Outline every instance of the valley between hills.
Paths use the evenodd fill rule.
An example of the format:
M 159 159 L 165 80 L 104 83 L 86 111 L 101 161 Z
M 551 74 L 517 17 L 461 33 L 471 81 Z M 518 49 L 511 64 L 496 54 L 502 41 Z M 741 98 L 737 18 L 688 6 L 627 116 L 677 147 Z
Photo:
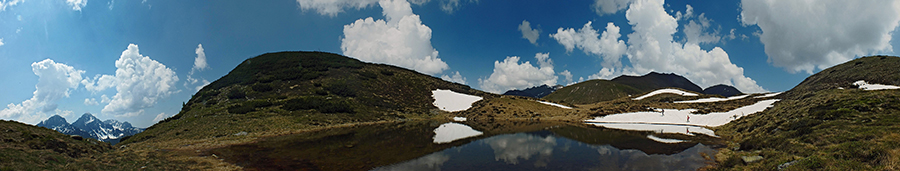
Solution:
M 864 57 L 826 69 L 809 77 L 791 90 L 779 93 L 745 94 L 730 86 L 722 85 L 703 89 L 683 77 L 672 74 L 651 73 L 643 76 L 624 76 L 610 80 L 591 80 L 563 87 L 543 86 L 553 93 L 520 91 L 518 95 L 498 95 L 391 65 L 365 63 L 349 57 L 323 52 L 277 52 L 247 59 L 228 74 L 201 89 L 186 102 L 179 113 L 147 128 L 143 132 L 124 137 L 115 146 L 89 138 L 77 139 L 52 130 L 11 121 L 0 121 L 1 148 L 0 170 L 54 170 L 61 168 L 76 170 L 253 170 L 256 165 L 242 164 L 227 156 L 227 146 L 251 149 L 250 145 L 287 135 L 308 135 L 299 139 L 310 140 L 346 135 L 369 137 L 367 133 L 347 133 L 349 128 L 370 127 L 406 131 L 428 137 L 435 133 L 410 128 L 438 123 L 457 122 L 482 132 L 479 136 L 497 135 L 525 130 L 541 130 L 559 127 L 573 131 L 591 130 L 599 127 L 616 128 L 602 124 L 639 122 L 698 128 L 687 132 L 628 129 L 646 133 L 621 132 L 622 137 L 653 137 L 673 142 L 646 142 L 647 144 L 689 141 L 714 145 L 719 151 L 709 157 L 712 161 L 702 170 L 899 170 L 900 164 L 900 89 L 893 88 L 900 83 L 900 58 L 887 56 Z M 361 168 L 335 167 L 332 161 L 303 161 L 303 167 L 312 170 L 366 170 L 379 166 L 412 159 L 430 152 L 464 144 L 473 141 L 464 137 L 457 140 L 408 149 L 394 159 L 345 164 Z M 436 102 L 438 89 L 478 98 L 459 110 L 449 110 Z M 372 144 L 390 147 L 392 140 L 379 143 L 358 139 L 353 142 L 322 141 L 346 149 Z M 582 138 L 586 141 L 603 143 L 602 139 Z M 385 150 L 366 153 L 390 153 Z

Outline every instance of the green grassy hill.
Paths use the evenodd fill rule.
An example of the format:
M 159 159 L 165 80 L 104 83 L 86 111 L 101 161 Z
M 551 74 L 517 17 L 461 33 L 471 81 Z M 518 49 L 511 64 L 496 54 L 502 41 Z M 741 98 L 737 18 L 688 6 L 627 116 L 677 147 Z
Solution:
M 900 170 L 900 90 L 886 90 L 868 91 L 852 88 L 851 83 L 858 80 L 864 80 L 876 83 L 898 85 L 900 76 L 900 58 L 896 57 L 875 56 L 858 59 L 826 69 L 808 78 L 793 89 L 780 95 L 783 100 L 775 104 L 774 107 L 760 113 L 754 114 L 717 128 L 716 132 L 724 138 L 733 142 L 730 148 L 723 150 L 718 158 L 722 170 L 773 170 L 784 163 L 795 162 L 787 170 Z M 760 162 L 744 163 L 740 156 L 757 156 L 765 157 Z
M 122 141 L 126 144 L 145 140 L 164 141 L 171 139 L 198 139 L 222 137 L 242 132 L 263 134 L 332 125 L 376 121 L 391 121 L 412 118 L 426 118 L 442 112 L 432 105 L 433 100 L 431 91 L 435 89 L 448 89 L 458 92 L 491 98 L 495 95 L 476 90 L 464 85 L 449 82 L 410 70 L 388 65 L 364 63 L 351 58 L 335 54 L 319 52 L 281 52 L 264 54 L 244 61 L 228 74 L 200 90 L 184 106 L 180 113 L 148 128 L 143 132 Z
M 601 80 L 591 80 L 582 82 L 565 87 L 555 91 L 549 95 L 542 97 L 545 99 L 562 102 L 577 104 L 588 104 L 611 100 L 623 97 L 627 97 L 630 95 L 637 95 L 644 92 L 640 90 L 627 85 L 621 84 L 607 80 Z
M 25 124 L 13 121 L 0 120 L 0 170 L 54 170 L 67 167 L 72 169 L 79 168 L 85 169 L 94 168 L 109 168 L 96 162 L 92 156 L 100 154 L 105 152 L 112 151 L 112 147 L 108 143 L 102 142 L 92 139 L 76 139 L 69 136 L 50 129 Z

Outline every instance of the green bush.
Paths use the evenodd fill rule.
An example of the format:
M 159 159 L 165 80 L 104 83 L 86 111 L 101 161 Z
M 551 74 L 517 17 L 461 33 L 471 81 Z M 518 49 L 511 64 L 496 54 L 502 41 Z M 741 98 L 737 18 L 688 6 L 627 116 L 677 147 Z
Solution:
M 268 107 L 273 105 L 273 103 L 266 100 L 250 100 L 252 101 L 248 101 L 246 104 L 253 107 L 253 108 L 257 108 Z
M 334 99 L 327 99 L 323 97 L 319 97 L 305 97 L 297 98 L 286 101 L 282 108 L 290 111 L 305 110 L 314 109 L 320 112 L 325 113 L 353 113 L 355 112 L 348 102 L 342 100 Z
M 249 112 L 254 111 L 254 107 L 253 106 L 245 105 L 234 105 L 236 106 L 229 107 L 228 110 L 229 113 L 240 114 L 245 114 Z
M 338 82 L 327 86 L 325 89 L 334 94 L 345 97 L 356 97 L 356 91 L 347 84 L 348 83 L 342 82 Z
M 245 93 L 238 88 L 236 88 L 232 90 L 227 95 L 229 99 L 238 99 L 246 97 L 246 93 Z
M 272 91 L 273 89 L 273 87 L 271 85 L 267 84 L 254 84 L 254 85 L 250 87 L 255 91 L 260 92 L 265 92 Z

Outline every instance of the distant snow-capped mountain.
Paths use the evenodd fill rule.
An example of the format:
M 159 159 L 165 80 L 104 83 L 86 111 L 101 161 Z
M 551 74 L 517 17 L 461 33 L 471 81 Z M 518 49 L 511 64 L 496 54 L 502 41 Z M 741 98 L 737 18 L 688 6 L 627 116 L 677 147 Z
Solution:
M 37 126 L 45 127 L 69 135 L 77 135 L 88 138 L 92 138 L 113 144 L 118 143 L 119 139 L 123 137 L 133 135 L 141 132 L 145 129 L 133 127 L 129 122 L 120 122 L 116 120 L 111 120 L 101 121 L 89 113 L 85 113 L 81 117 L 71 124 L 70 124 L 62 117 L 58 115 L 53 116 L 44 121 L 40 122 Z

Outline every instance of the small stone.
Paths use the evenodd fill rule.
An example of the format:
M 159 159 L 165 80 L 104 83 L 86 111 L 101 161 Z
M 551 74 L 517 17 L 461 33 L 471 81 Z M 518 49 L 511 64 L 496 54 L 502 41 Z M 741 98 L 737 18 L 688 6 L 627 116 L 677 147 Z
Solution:
M 763 159 L 763 157 L 758 155 L 754 156 L 741 156 L 741 159 L 746 163 L 751 163 L 759 161 Z
M 781 164 L 778 166 L 777 167 L 778 170 L 782 170 L 785 169 L 790 166 L 797 163 L 800 160 L 795 160 L 793 161 L 792 161 Z
M 234 134 L 233 135 L 237 136 L 241 136 L 249 134 L 248 133 L 244 131 Z

